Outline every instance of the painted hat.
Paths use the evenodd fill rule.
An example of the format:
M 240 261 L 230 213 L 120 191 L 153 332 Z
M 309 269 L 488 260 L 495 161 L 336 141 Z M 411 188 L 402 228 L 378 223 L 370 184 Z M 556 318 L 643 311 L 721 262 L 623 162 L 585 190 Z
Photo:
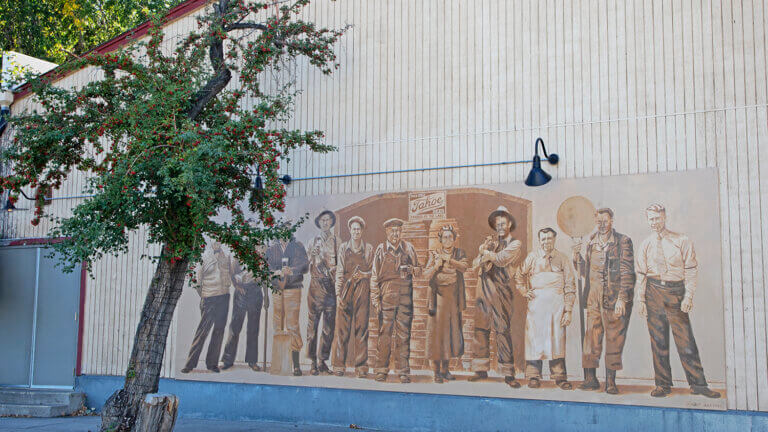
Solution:
M 404 223 L 405 222 L 401 219 L 397 218 L 393 218 L 386 220 L 383 224 L 384 229 L 391 227 L 401 227 Z
M 315 219 L 315 224 L 319 229 L 320 227 L 320 223 L 319 225 L 320 218 L 327 214 L 328 216 L 329 214 L 332 220 L 331 225 L 331 227 L 335 226 L 336 222 L 336 216 L 333 211 L 327 210 L 323 210 Z
M 515 220 L 509 211 L 505 206 L 499 206 L 497 209 L 490 213 L 488 217 L 488 223 L 491 228 L 495 230 L 495 219 L 499 216 L 503 216 L 507 218 L 511 223 L 510 231 L 514 230 L 516 224 Z
M 366 225 L 366 223 L 362 217 L 358 216 L 354 216 L 349 219 L 347 224 L 350 229 L 351 229 L 351 227 L 352 223 L 356 222 L 360 224 L 361 228 L 365 229 Z

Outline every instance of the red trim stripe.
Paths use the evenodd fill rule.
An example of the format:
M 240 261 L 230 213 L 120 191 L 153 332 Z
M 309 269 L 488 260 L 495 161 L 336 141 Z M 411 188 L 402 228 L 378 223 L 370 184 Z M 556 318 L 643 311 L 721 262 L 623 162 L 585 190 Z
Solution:
M 151 22 L 147 21 L 123 33 L 101 44 L 84 54 L 84 56 L 90 53 L 105 53 L 115 51 L 148 33 Z M 172 8 L 165 17 L 168 25 L 172 21 L 183 17 L 206 5 L 210 0 L 188 0 Z M 23 84 L 15 94 L 14 103 L 27 96 L 31 92 L 29 84 Z M 58 72 L 58 67 L 42 75 L 51 78 L 55 81 L 59 80 L 75 72 L 75 70 L 65 74 Z
M 55 238 L 32 238 L 20 239 L 9 242 L 7 246 L 17 246 L 40 245 L 45 245 L 57 243 L 61 242 L 66 238 L 60 237 Z
M 88 272 L 88 261 L 81 263 L 80 288 L 78 322 L 77 351 L 76 360 L 76 370 L 75 372 L 76 376 L 82 376 L 82 370 L 83 346 L 84 324 L 86 287 Z

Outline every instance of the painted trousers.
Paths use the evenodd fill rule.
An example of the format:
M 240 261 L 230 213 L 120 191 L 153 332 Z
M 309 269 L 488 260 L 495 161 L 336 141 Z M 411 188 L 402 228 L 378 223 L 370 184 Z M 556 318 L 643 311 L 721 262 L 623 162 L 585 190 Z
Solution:
M 291 339 L 291 351 L 299 352 L 303 345 L 299 324 L 299 316 L 301 301 L 301 289 L 284 289 L 276 292 L 273 296 L 273 329 L 277 331 L 284 329 L 289 332 Z
M 605 365 L 609 370 L 623 370 L 622 355 L 626 339 L 627 331 L 632 309 L 632 303 L 627 301 L 625 313 L 621 316 L 616 316 L 613 309 L 602 308 L 601 289 L 591 289 L 587 301 L 587 309 L 585 327 L 585 333 L 583 345 L 582 368 L 598 368 L 603 349 L 603 339 L 605 339 Z
M 481 276 L 480 285 L 481 291 L 477 299 L 477 303 L 473 344 L 472 349 L 473 358 L 472 363 L 472 370 L 477 372 L 490 371 L 490 330 L 496 331 L 496 341 L 497 355 L 500 371 L 505 376 L 514 376 L 515 374 L 511 328 L 510 324 L 512 316 L 514 299 L 512 290 L 509 286 L 495 282 L 485 276 Z
M 258 348 L 261 310 L 263 305 L 263 294 L 261 288 L 256 285 L 251 286 L 236 290 L 233 297 L 233 308 L 229 328 L 229 332 L 222 359 L 223 365 L 230 365 L 234 363 L 240 335 L 245 319 L 247 318 L 246 339 L 246 346 L 245 361 L 250 365 L 258 362 Z
M 549 359 L 549 366 L 550 378 L 556 381 L 567 380 L 567 375 L 565 358 Z M 543 362 L 542 360 L 528 360 L 526 363 L 525 377 L 529 379 L 532 378 L 536 378 L 541 379 L 542 374 Z
M 381 283 L 381 290 L 383 294 L 381 300 L 381 309 L 379 318 L 380 328 L 377 343 L 377 354 L 375 364 L 375 373 L 388 373 L 392 346 L 394 338 L 395 350 L 394 360 L 395 364 L 395 373 L 399 375 L 405 375 L 410 373 L 409 363 L 411 327 L 413 315 L 412 284 L 396 280 Z
M 200 304 L 201 318 L 193 339 L 190 349 L 185 367 L 191 369 L 196 367 L 205 342 L 210 332 L 210 340 L 208 344 L 208 349 L 206 357 L 206 367 L 209 368 L 217 367 L 221 350 L 223 338 L 225 332 L 227 316 L 228 316 L 230 295 L 226 294 L 216 296 L 201 298 Z
M 347 356 L 350 349 L 354 356 L 351 363 L 355 366 L 357 372 L 367 372 L 369 323 L 370 301 L 370 284 L 368 279 L 360 281 L 349 289 L 344 299 L 339 299 L 336 315 L 336 339 L 332 364 L 335 371 L 342 371 L 346 370 Z
M 318 359 L 327 361 L 330 357 L 335 327 L 336 303 L 336 299 L 334 283 L 330 278 L 319 278 L 313 277 L 310 283 L 309 291 L 307 300 L 309 313 L 309 319 L 307 333 L 307 353 L 309 358 L 314 362 Z M 322 319 L 322 332 L 320 336 L 319 353 L 318 352 L 318 332 L 321 319 Z
M 675 286 L 663 285 L 649 278 L 647 282 L 646 296 L 647 316 L 647 322 L 651 340 L 656 385 L 663 387 L 672 387 L 672 377 L 669 356 L 670 347 L 669 334 L 671 328 L 679 356 L 689 385 L 693 388 L 706 388 L 707 384 L 690 321 L 689 314 L 681 311 L 680 306 L 685 293 L 683 282 L 679 282 Z

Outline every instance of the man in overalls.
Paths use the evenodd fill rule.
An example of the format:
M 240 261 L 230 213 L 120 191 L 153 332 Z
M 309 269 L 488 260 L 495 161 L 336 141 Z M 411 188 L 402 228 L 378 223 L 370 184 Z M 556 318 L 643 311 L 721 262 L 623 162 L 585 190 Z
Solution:
M 310 270 L 311 278 L 307 300 L 309 315 L 309 320 L 307 332 L 307 353 L 312 363 L 310 374 L 317 375 L 321 372 L 327 373 L 331 372 L 326 363 L 330 356 L 335 326 L 336 305 L 335 276 L 337 261 L 337 249 L 340 242 L 337 236 L 331 231 L 336 222 L 336 216 L 332 211 L 324 210 L 316 217 L 315 224 L 321 231 L 312 241 L 309 252 Z M 321 319 L 323 324 L 320 345 L 318 348 L 318 332 Z
M 354 355 L 353 361 L 357 377 L 366 377 L 368 370 L 367 362 L 368 356 L 368 328 L 370 305 L 370 281 L 373 256 L 373 249 L 372 245 L 363 241 L 362 236 L 365 226 L 365 222 L 360 216 L 354 216 L 347 221 L 351 239 L 341 244 L 338 253 L 338 263 L 336 271 L 337 312 L 336 319 L 336 342 L 332 362 L 335 375 L 343 376 L 346 366 L 347 354 L 350 344 Z
M 415 249 L 412 244 L 400 239 L 403 221 L 394 217 L 384 222 L 383 226 L 385 230 L 387 240 L 378 246 L 374 255 L 371 282 L 371 297 L 375 313 L 379 316 L 380 327 L 377 345 L 378 350 L 375 363 L 376 381 L 385 381 L 389 370 L 389 362 L 393 335 L 395 339 L 395 370 L 399 377 L 401 383 L 410 383 L 409 366 L 411 328 L 413 316 L 413 277 L 421 274 Z
M 513 311 L 513 300 L 514 278 L 522 253 L 522 243 L 512 237 L 511 233 L 515 227 L 515 221 L 511 214 L 503 205 L 489 214 L 488 221 L 489 225 L 498 235 L 494 238 L 489 238 L 481 244 L 478 256 L 473 263 L 475 267 L 480 269 L 480 281 L 477 300 L 474 335 L 472 368 L 475 372 L 468 381 L 476 381 L 488 378 L 490 367 L 490 331 L 495 330 L 498 361 L 506 384 L 513 388 L 519 388 L 520 384 L 515 378 L 512 338 L 510 324 Z

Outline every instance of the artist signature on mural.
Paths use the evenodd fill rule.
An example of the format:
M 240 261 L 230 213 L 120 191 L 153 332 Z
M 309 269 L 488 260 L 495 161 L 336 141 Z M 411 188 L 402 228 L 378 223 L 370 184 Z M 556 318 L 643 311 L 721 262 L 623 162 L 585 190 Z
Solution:
M 687 408 L 708 409 L 720 409 L 721 405 L 716 403 L 703 401 L 690 401 L 685 403 Z

